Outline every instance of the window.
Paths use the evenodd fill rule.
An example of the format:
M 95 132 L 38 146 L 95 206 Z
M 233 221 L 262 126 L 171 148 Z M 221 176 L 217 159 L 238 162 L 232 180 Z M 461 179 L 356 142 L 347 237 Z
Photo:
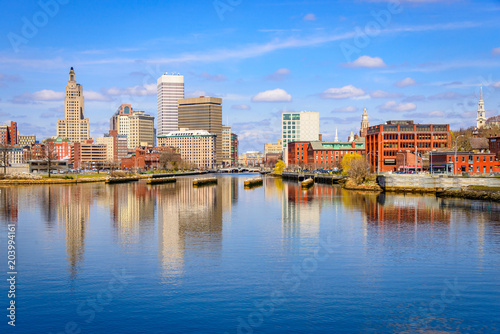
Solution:
M 465 156 L 462 156 L 462 162 L 465 162 Z

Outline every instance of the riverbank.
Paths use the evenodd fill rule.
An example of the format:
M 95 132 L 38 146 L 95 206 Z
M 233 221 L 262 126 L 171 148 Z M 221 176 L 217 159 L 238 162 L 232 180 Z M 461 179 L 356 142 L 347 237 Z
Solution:
M 436 197 L 447 198 L 459 198 L 476 200 L 491 201 L 500 202 L 500 188 L 496 187 L 473 187 L 469 187 L 461 189 L 453 189 L 440 191 L 436 192 Z
M 109 175 L 107 174 L 93 174 L 91 175 L 81 175 L 77 176 L 73 175 L 68 175 L 64 176 L 56 175 L 50 178 L 34 179 L 6 179 L 0 180 L 0 186 L 34 185 L 68 184 L 90 183 L 101 182 L 105 182 Z M 170 176 L 168 177 L 179 176 L 184 176 L 206 174 L 209 172 L 203 171 L 198 172 L 165 173 L 147 174 L 132 174 L 133 177 L 136 177 L 140 180 L 145 180 L 151 178 L 151 177 L 156 178 Z M 75 178 L 67 178 L 71 176 Z

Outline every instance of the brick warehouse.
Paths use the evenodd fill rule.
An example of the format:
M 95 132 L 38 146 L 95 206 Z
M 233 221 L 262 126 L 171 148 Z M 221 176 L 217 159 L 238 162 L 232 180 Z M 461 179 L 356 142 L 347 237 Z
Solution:
M 397 169 L 397 154 L 405 151 L 409 151 L 418 155 L 436 149 L 450 148 L 451 144 L 451 140 L 449 124 L 415 124 L 410 120 L 405 121 L 388 121 L 387 123 L 369 127 L 367 132 L 366 141 L 366 153 L 374 171 L 382 172 L 389 171 L 393 171 Z

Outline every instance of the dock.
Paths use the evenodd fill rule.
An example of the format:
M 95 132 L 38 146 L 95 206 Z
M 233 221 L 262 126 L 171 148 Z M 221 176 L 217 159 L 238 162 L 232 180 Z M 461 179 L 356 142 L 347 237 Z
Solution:
M 217 184 L 217 178 L 215 177 L 207 177 L 209 178 L 204 178 L 194 179 L 193 182 L 193 186 L 199 186 L 213 184 Z
M 284 172 L 281 176 L 283 180 L 303 181 L 307 179 L 313 179 L 315 183 L 336 184 L 345 177 L 336 174 L 330 175 L 315 173 L 293 173 L 289 172 L 289 173 Z
M 162 178 L 149 178 L 146 182 L 146 183 L 151 185 L 158 184 L 170 183 L 174 183 L 176 182 L 176 178 L 172 177 L 164 177 Z
M 105 183 L 109 184 L 120 183 L 125 183 L 138 181 L 140 179 L 137 177 L 110 177 L 105 180 Z
M 251 188 L 264 185 L 263 184 L 263 179 L 261 178 L 252 178 L 250 179 L 246 179 L 244 182 L 244 187 L 247 188 Z

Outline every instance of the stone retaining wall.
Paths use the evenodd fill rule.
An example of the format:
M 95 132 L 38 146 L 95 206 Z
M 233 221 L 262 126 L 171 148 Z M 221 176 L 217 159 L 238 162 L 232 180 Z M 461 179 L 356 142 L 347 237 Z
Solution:
M 417 174 L 412 174 L 408 175 L 380 175 L 376 178 L 383 191 L 423 192 L 434 192 L 452 189 L 460 190 L 464 187 L 473 186 L 500 187 L 500 178 L 492 177 L 469 177 L 455 176 L 439 175 Z

